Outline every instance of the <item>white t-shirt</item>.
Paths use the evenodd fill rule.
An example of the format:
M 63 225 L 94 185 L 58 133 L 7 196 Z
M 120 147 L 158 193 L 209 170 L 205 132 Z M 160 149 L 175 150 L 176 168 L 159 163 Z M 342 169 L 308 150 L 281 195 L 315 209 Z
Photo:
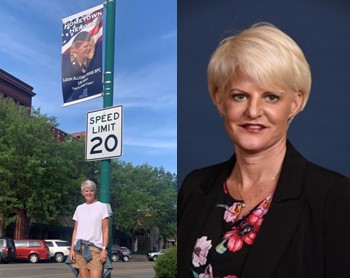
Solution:
M 89 205 L 85 203 L 78 206 L 77 207 L 73 216 L 73 220 L 77 221 L 76 241 L 80 239 L 92 242 L 99 247 L 103 247 L 102 228 L 102 220 L 109 217 L 108 209 L 106 204 L 97 201 Z

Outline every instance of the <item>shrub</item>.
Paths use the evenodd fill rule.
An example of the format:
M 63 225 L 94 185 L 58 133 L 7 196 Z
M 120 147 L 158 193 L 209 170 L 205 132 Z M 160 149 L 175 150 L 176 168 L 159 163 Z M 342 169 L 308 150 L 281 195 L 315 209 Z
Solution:
M 157 260 L 154 266 L 155 273 L 155 277 L 158 278 L 175 278 L 177 275 L 177 255 L 176 246 L 165 251 L 165 253 L 157 258 Z

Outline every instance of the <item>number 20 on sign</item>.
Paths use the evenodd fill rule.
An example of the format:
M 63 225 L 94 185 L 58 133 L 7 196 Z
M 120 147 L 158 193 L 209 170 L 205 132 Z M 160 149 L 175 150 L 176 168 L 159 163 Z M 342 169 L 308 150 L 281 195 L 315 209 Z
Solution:
M 86 160 L 96 160 L 109 159 L 114 157 L 118 157 L 122 155 L 122 106 L 115 106 L 113 107 L 107 108 L 100 110 L 89 112 L 87 114 L 86 150 L 86 154 L 85 156 Z

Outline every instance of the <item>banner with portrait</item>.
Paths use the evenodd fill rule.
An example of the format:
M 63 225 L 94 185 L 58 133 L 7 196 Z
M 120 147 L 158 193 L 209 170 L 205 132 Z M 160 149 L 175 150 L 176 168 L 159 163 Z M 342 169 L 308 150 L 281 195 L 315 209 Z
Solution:
M 102 76 L 103 72 L 102 65 L 102 44 L 103 22 L 103 4 L 95 7 L 62 19 L 63 24 L 61 56 L 62 58 L 62 89 L 64 106 L 87 100 L 101 96 L 103 92 Z

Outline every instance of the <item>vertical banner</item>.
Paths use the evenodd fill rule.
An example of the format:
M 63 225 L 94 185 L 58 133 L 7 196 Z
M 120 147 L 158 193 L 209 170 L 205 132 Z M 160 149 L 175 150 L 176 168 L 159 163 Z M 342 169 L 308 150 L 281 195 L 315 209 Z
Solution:
M 61 54 L 62 58 L 62 87 L 64 106 L 87 100 L 101 96 L 103 92 L 102 77 L 103 72 L 102 67 L 102 44 L 103 22 L 103 4 L 95 7 L 62 19 L 63 25 Z

